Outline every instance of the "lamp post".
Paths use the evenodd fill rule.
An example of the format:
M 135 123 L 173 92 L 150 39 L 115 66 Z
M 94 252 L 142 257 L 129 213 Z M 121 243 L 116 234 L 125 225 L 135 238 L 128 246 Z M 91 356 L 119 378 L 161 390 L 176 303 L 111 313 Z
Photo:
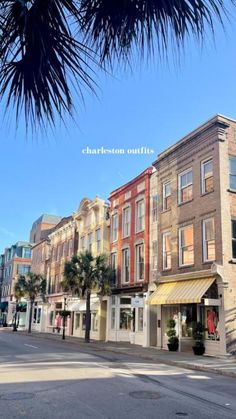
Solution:
M 65 340 L 65 330 L 66 314 L 67 300 L 67 296 L 64 295 L 64 301 L 63 316 L 63 327 L 62 340 Z

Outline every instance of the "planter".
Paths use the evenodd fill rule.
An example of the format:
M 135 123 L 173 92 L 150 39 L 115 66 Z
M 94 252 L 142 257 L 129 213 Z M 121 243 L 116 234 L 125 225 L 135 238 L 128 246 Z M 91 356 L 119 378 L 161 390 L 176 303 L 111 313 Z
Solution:
M 203 346 L 193 346 L 192 348 L 195 355 L 199 355 L 202 356 L 205 352 L 205 347 Z
M 169 351 L 178 351 L 179 345 L 179 343 L 169 343 L 167 344 Z

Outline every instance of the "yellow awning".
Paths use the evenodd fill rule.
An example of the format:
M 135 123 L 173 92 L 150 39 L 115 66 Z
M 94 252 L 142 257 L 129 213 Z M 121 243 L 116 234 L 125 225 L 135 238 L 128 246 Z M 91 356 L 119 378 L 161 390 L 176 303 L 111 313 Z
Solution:
M 163 283 L 159 284 L 156 291 L 149 297 L 147 303 L 151 305 L 174 304 L 200 303 L 203 296 L 210 286 L 211 286 L 215 279 L 216 278 L 209 278 L 191 280 L 188 280 L 175 282 Z

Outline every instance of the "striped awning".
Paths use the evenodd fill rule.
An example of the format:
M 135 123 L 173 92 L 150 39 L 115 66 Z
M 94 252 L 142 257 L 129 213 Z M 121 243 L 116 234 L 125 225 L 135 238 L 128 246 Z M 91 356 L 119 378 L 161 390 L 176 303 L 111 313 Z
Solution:
M 210 278 L 198 279 L 164 283 L 159 284 L 156 291 L 149 297 L 147 303 L 151 305 L 176 304 L 200 303 L 202 298 L 205 293 L 215 280 L 215 278 Z

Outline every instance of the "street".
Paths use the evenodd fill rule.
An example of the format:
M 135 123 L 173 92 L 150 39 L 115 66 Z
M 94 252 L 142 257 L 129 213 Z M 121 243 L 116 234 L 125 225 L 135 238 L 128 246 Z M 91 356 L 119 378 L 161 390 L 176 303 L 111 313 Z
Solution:
M 209 418 L 236 418 L 236 379 L 201 372 L 197 372 L 162 364 L 156 364 L 126 355 L 109 352 L 98 352 L 87 349 L 85 344 L 77 345 L 67 341 L 58 341 L 21 334 L 0 330 L 0 418 L 8 419 L 19 418 L 35 419 L 44 418 L 54 419 L 65 418 L 109 418 L 113 419 L 138 418 L 174 418 L 183 417 L 204 419 Z

